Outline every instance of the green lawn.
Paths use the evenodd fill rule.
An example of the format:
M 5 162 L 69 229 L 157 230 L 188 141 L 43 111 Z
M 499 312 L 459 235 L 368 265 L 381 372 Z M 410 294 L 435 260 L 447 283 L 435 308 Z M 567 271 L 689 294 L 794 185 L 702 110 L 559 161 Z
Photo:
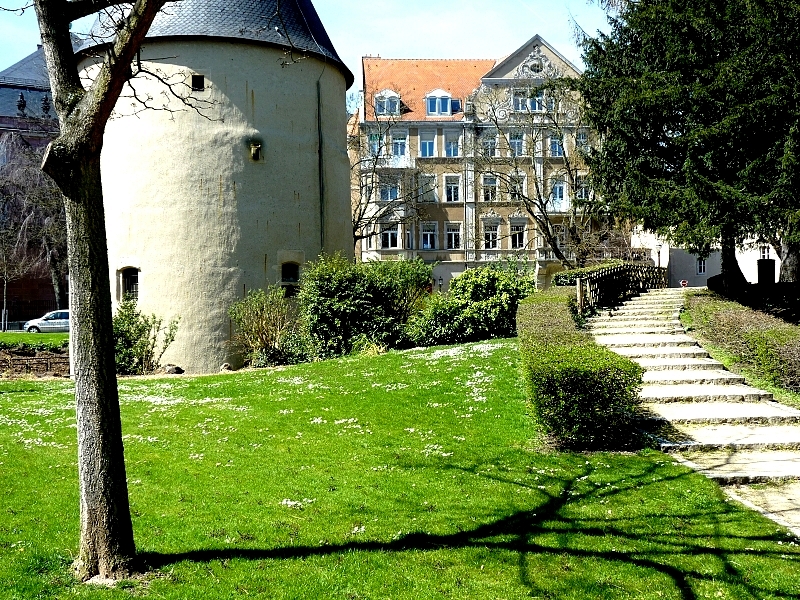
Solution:
M 8 331 L 6 332 L 0 332 L 0 347 L 13 347 L 21 344 L 25 344 L 36 347 L 47 347 L 51 346 L 60 347 L 67 344 L 69 333 L 29 333 L 21 331 Z
M 377 357 L 348 358 L 281 369 L 193 378 L 125 379 L 120 382 L 130 495 L 137 545 L 153 572 L 146 580 L 122 583 L 111 591 L 73 583 L 68 568 L 77 547 L 78 510 L 72 390 L 70 382 L 0 381 L 0 598 L 144 598 L 175 599 L 265 598 L 419 599 L 614 598 L 795 598 L 800 596 L 800 564 L 794 540 L 773 523 L 725 499 L 717 486 L 654 450 L 629 455 L 541 453 L 519 383 L 515 339 L 453 347 L 392 353 Z

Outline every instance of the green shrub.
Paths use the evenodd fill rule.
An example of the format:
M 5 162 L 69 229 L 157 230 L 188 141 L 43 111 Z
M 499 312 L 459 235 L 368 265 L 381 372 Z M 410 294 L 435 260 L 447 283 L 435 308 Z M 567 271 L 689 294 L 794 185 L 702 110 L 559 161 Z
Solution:
M 420 260 L 380 261 L 356 264 L 350 262 L 340 255 L 323 255 L 316 261 L 308 264 L 304 270 L 298 297 L 303 317 L 315 355 L 322 358 L 351 353 L 354 339 L 363 337 L 380 346 L 399 347 L 406 345 L 405 324 L 427 292 L 431 279 L 432 267 Z
M 166 327 L 162 327 L 163 319 L 154 315 L 144 315 L 137 308 L 136 300 L 127 295 L 120 303 L 112 321 L 115 350 L 115 362 L 117 375 L 137 375 L 153 373 L 160 365 L 161 357 L 174 340 L 178 329 L 179 318 L 172 319 Z
M 235 303 L 229 310 L 229 316 L 237 328 L 232 340 L 233 347 L 242 354 L 246 362 L 255 367 L 262 367 L 280 364 L 291 364 L 304 361 L 308 355 L 307 350 L 303 347 L 296 307 L 296 303 L 291 299 L 285 297 L 285 290 L 279 286 L 273 286 L 265 290 L 250 290 L 245 298 Z
M 622 447 L 630 443 L 643 370 L 639 365 L 595 343 L 588 332 L 578 329 L 570 300 L 574 298 L 574 292 L 566 293 L 560 291 L 539 293 L 520 305 L 518 320 L 523 373 L 534 415 L 543 431 L 560 447 L 575 449 L 612 449 Z
M 725 301 L 712 292 L 691 293 L 688 298 L 688 311 L 691 316 L 691 327 L 703 337 L 735 356 L 738 362 L 757 375 L 773 384 L 800 393 L 800 327 L 787 323 L 776 317 L 751 309 L 732 301 Z
M 408 337 L 417 345 L 425 346 L 468 342 L 492 338 L 513 336 L 516 331 L 516 313 L 520 300 L 535 290 L 531 279 L 518 277 L 514 271 L 489 267 L 483 267 L 468 270 L 451 280 L 449 292 L 431 296 L 423 310 L 409 320 Z
M 626 264 L 621 260 L 615 259 L 603 263 L 580 268 L 565 270 L 557 273 L 553 275 L 552 282 L 552 286 L 576 286 L 576 278 L 581 278 L 593 272 L 610 267 Z

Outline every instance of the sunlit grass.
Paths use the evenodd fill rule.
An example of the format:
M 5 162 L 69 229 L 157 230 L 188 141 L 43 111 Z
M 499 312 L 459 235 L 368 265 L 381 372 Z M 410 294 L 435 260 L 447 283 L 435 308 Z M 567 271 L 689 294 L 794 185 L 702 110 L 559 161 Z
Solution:
M 69 337 L 69 333 L 29 333 L 21 331 L 8 331 L 6 332 L 0 332 L 0 347 L 13 347 L 20 344 L 61 347 L 66 345 Z
M 124 379 L 120 382 L 130 497 L 138 549 L 152 573 L 145 579 L 102 590 L 72 583 L 68 566 L 77 547 L 78 514 L 74 416 L 70 382 L 0 381 L 0 566 L 0 597 L 15 598 L 244 598 L 783 598 L 800 596 L 800 573 L 794 541 L 773 523 L 725 499 L 716 485 L 652 450 L 635 455 L 540 453 L 519 380 L 515 339 L 455 347 L 391 353 L 378 357 L 348 358 L 279 369 L 194 378 Z

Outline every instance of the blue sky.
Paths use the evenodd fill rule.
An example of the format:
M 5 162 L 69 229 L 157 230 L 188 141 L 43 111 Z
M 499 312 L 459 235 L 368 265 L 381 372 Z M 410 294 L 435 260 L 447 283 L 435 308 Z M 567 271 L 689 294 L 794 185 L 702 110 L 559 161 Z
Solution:
M 353 91 L 360 85 L 360 58 L 366 54 L 388 58 L 500 58 L 509 54 L 538 33 L 574 64 L 581 66 L 580 55 L 575 42 L 575 22 L 589 34 L 608 29 L 604 12 L 594 3 L 583 0 L 462 0 L 456 4 L 439 0 L 312 0 L 342 60 L 357 75 Z M 34 51 L 40 39 L 34 13 L 31 8 L 22 15 L 0 11 L 0 71 Z M 27 0 L 0 0 L 0 6 L 11 8 L 27 4 Z M 79 32 L 91 26 L 90 22 L 77 24 L 75 30 Z

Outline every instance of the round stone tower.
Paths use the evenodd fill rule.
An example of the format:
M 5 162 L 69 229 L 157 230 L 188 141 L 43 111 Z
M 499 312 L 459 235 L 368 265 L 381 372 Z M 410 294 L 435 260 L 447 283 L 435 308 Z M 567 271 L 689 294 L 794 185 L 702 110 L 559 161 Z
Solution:
M 227 310 L 249 290 L 278 283 L 292 291 L 306 261 L 315 259 L 322 251 L 353 254 L 346 133 L 345 93 L 354 77 L 338 57 L 310 0 L 184 0 L 167 6 L 156 19 L 141 49 L 141 67 L 151 73 L 137 76 L 120 99 L 105 132 L 102 165 L 112 294 L 115 304 L 127 293 L 136 294 L 141 311 L 181 319 L 176 340 L 162 359 L 195 373 L 217 371 L 222 363 L 236 361 L 229 344 L 232 329 Z M 84 72 L 91 77 L 94 52 L 103 48 L 95 40 L 82 49 Z

